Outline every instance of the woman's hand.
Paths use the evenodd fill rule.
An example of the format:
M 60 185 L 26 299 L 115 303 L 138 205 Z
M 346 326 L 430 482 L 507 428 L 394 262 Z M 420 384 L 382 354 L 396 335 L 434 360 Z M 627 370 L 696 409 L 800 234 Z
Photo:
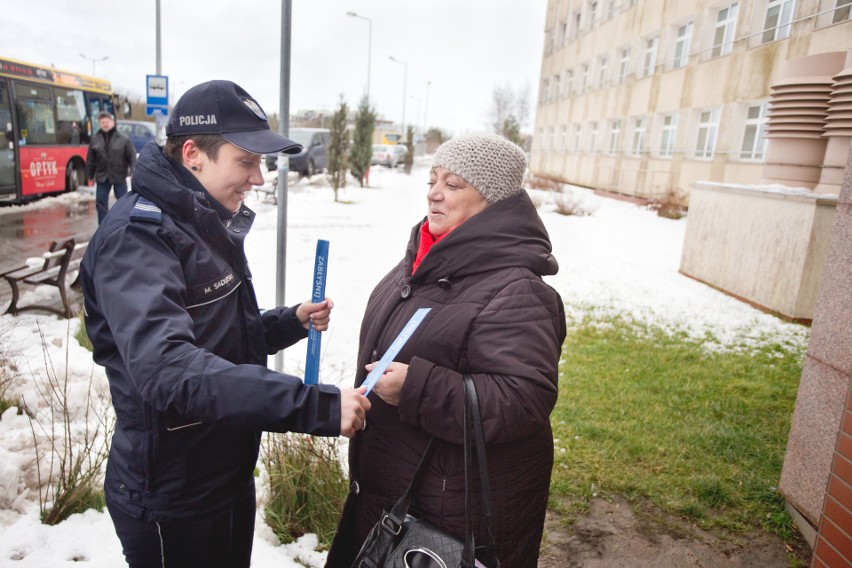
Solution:
M 399 402 L 401 389 L 407 376 L 408 365 L 396 362 L 392 362 L 378 380 L 372 390 L 383 400 L 387 403 L 393 406 L 397 406 Z M 372 371 L 376 364 L 375 362 L 365 365 L 368 372 Z
M 330 298 L 326 297 L 324 301 L 317 303 L 313 303 L 307 302 L 300 304 L 296 311 L 296 315 L 302 325 L 305 329 L 309 329 L 309 322 L 313 324 L 313 328 L 317 331 L 321 332 L 327 330 L 330 322 L 330 313 L 334 306 L 333 302 Z

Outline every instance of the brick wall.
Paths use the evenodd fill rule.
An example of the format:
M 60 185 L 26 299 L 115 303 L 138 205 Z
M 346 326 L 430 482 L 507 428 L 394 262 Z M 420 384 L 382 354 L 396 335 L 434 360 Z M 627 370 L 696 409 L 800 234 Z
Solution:
M 829 568 L 852 567 L 852 513 L 852 388 L 847 396 L 846 408 L 838 437 L 817 537 L 811 568 Z

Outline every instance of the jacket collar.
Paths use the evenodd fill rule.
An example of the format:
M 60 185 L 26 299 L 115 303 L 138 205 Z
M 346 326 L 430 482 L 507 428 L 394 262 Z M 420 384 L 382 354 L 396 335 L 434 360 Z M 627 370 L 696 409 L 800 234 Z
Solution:
M 164 155 L 161 148 L 155 144 L 146 144 L 140 154 L 131 179 L 133 191 L 142 195 L 154 202 L 168 214 L 185 221 L 190 221 L 200 209 L 214 212 L 219 219 L 227 221 L 234 217 L 234 213 L 228 211 L 217 202 L 185 167 Z M 237 214 L 254 219 L 254 212 L 243 204 Z
M 432 247 L 412 277 L 412 281 L 432 281 L 444 278 L 458 277 L 510 267 L 525 267 L 539 276 L 557 274 L 558 263 L 551 253 L 552 249 L 547 231 L 526 191 L 522 191 L 515 195 L 497 202 L 469 219 Z M 419 246 L 420 229 L 425 220 L 413 227 L 406 255 L 406 262 L 409 272 Z

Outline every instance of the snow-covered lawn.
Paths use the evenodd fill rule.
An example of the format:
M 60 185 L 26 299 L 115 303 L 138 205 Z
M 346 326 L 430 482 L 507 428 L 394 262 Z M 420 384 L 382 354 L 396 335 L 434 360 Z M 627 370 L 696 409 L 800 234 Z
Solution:
M 561 272 L 547 280 L 561 293 L 571 315 L 588 309 L 623 314 L 670 329 L 684 330 L 695 339 L 711 337 L 706 346 L 712 349 L 740 348 L 770 339 L 804 347 L 809 335 L 808 329 L 770 316 L 678 273 L 686 220 L 668 220 L 633 204 L 597 197 L 587 190 L 573 189 L 595 213 L 584 218 L 557 215 L 546 192 L 540 195 L 543 205 L 540 212 L 549 231 Z M 350 185 L 339 192 L 340 202 L 334 203 L 332 191 L 320 176 L 292 184 L 288 199 L 287 265 L 285 295 L 287 305 L 309 299 L 316 239 L 330 240 L 327 293 L 335 302 L 331 328 L 324 334 L 321 381 L 349 385 L 353 376 L 360 320 L 369 294 L 378 279 L 402 257 L 411 227 L 424 215 L 428 162 L 418 161 L 411 176 L 383 168 L 372 168 L 369 189 Z M 123 566 L 123 557 L 108 514 L 91 510 L 53 527 L 40 524 L 30 421 L 9 409 L 0 422 L 0 566 L 53 567 L 84 561 L 93 568 Z M 107 386 L 103 370 L 93 365 L 90 354 L 73 340 L 78 320 L 64 321 L 48 315 L 26 315 L 0 317 L 0 328 L 7 329 L 4 350 L 18 353 L 19 368 L 24 379 L 13 387 L 12 395 L 23 394 L 31 408 L 40 400 L 31 374 L 45 376 L 45 351 L 56 373 L 69 376 L 71 407 L 82 409 L 90 379 L 97 387 Z M 246 245 L 261 306 L 274 305 L 278 210 L 275 205 L 250 195 L 248 204 L 259 214 Z M 275 568 L 323 565 L 325 554 L 312 551 L 316 538 L 310 534 L 293 544 L 281 546 L 259 515 L 252 566 Z M 298 375 L 304 367 L 306 341 L 285 352 L 285 370 Z M 92 199 L 91 194 L 79 193 L 77 199 Z

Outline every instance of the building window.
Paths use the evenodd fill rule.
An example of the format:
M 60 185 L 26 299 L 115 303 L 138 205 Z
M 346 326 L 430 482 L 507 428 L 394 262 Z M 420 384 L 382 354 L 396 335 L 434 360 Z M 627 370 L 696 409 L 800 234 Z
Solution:
M 580 93 L 584 93 L 586 90 L 588 85 L 589 71 L 589 64 L 585 64 L 581 66 L 581 72 L 579 90 Z
M 852 0 L 837 0 L 832 20 L 832 23 L 838 23 L 850 19 L 850 12 L 852 12 Z
M 673 64 L 674 69 L 687 65 L 689 56 L 691 41 L 693 30 L 693 22 L 691 21 L 677 28 L 677 35 L 675 43 L 675 52 Z
M 565 80 L 564 91 L 567 96 L 569 96 L 572 94 L 573 84 L 573 70 L 565 70 Z
M 642 153 L 644 149 L 646 125 L 646 117 L 640 117 L 635 119 L 634 118 L 633 131 L 633 138 L 631 148 L 631 153 L 634 155 L 638 155 Z
M 557 100 L 560 94 L 561 80 L 561 76 L 557 74 L 553 76 L 551 86 L 551 100 Z
M 597 150 L 598 138 L 598 122 L 590 122 L 590 128 L 589 151 L 594 154 Z
M 595 25 L 598 18 L 598 10 L 599 2 L 596 0 L 592 0 L 594 1 L 589 2 L 589 28 L 591 29 Z
M 661 133 L 660 156 L 667 157 L 671 157 L 674 150 L 676 138 L 678 122 L 678 113 L 671 113 L 673 114 L 668 114 L 663 117 Z
M 553 127 L 548 127 L 549 148 L 554 151 L 556 147 L 556 139 L 555 128 Z
M 618 82 L 622 83 L 626 81 L 628 77 L 630 68 L 630 48 L 625 48 L 621 50 L 621 57 L 620 61 L 619 70 Z
M 714 151 L 718 129 L 719 115 L 719 108 L 705 110 L 700 112 L 699 121 L 698 134 L 695 153 L 695 157 L 706 158 L 712 158 Z
M 609 148 L 609 154 L 615 154 L 618 152 L 621 127 L 621 123 L 620 119 L 617 119 L 612 122 L 610 129 Z
M 762 43 L 765 43 L 786 38 L 790 35 L 791 23 L 795 6 L 795 0 L 770 0 L 767 6 L 767 10 L 764 25 L 764 32 L 762 38 Z
M 558 35 L 559 39 L 558 41 L 560 46 L 564 44 L 567 38 L 567 20 L 563 20 L 559 25 L 559 33 Z
M 560 144 L 559 149 L 563 151 L 568 150 L 568 127 L 562 124 L 561 129 Z
M 571 34 L 572 38 L 577 36 L 581 30 L 581 17 L 582 15 L 580 11 L 578 11 L 573 14 L 572 21 L 572 27 Z
M 581 129 L 579 124 L 577 124 L 572 126 L 572 131 L 573 129 L 572 136 L 573 137 L 572 144 L 572 149 L 573 153 L 579 153 L 580 149 L 581 135 Z
M 745 127 L 740 158 L 745 159 L 763 160 L 766 145 L 767 113 L 767 103 L 762 104 L 750 105 L 747 110 L 747 114 L 745 122 Z
M 738 3 L 734 3 L 718 11 L 716 26 L 714 30 L 712 53 L 713 57 L 724 55 L 731 52 L 734 38 L 738 8 Z
M 610 18 L 614 17 L 620 6 L 620 0 L 608 0 L 608 17 Z
M 601 57 L 599 60 L 599 69 L 597 87 L 599 88 L 603 88 L 606 82 L 606 78 L 608 69 L 608 57 Z
M 547 79 L 543 79 L 540 94 L 539 100 L 540 104 L 547 102 L 548 91 L 549 87 L 549 82 Z
M 643 67 L 643 76 L 649 76 L 653 74 L 656 66 L 656 62 L 659 38 L 657 37 L 653 37 L 645 41 L 645 55 Z

